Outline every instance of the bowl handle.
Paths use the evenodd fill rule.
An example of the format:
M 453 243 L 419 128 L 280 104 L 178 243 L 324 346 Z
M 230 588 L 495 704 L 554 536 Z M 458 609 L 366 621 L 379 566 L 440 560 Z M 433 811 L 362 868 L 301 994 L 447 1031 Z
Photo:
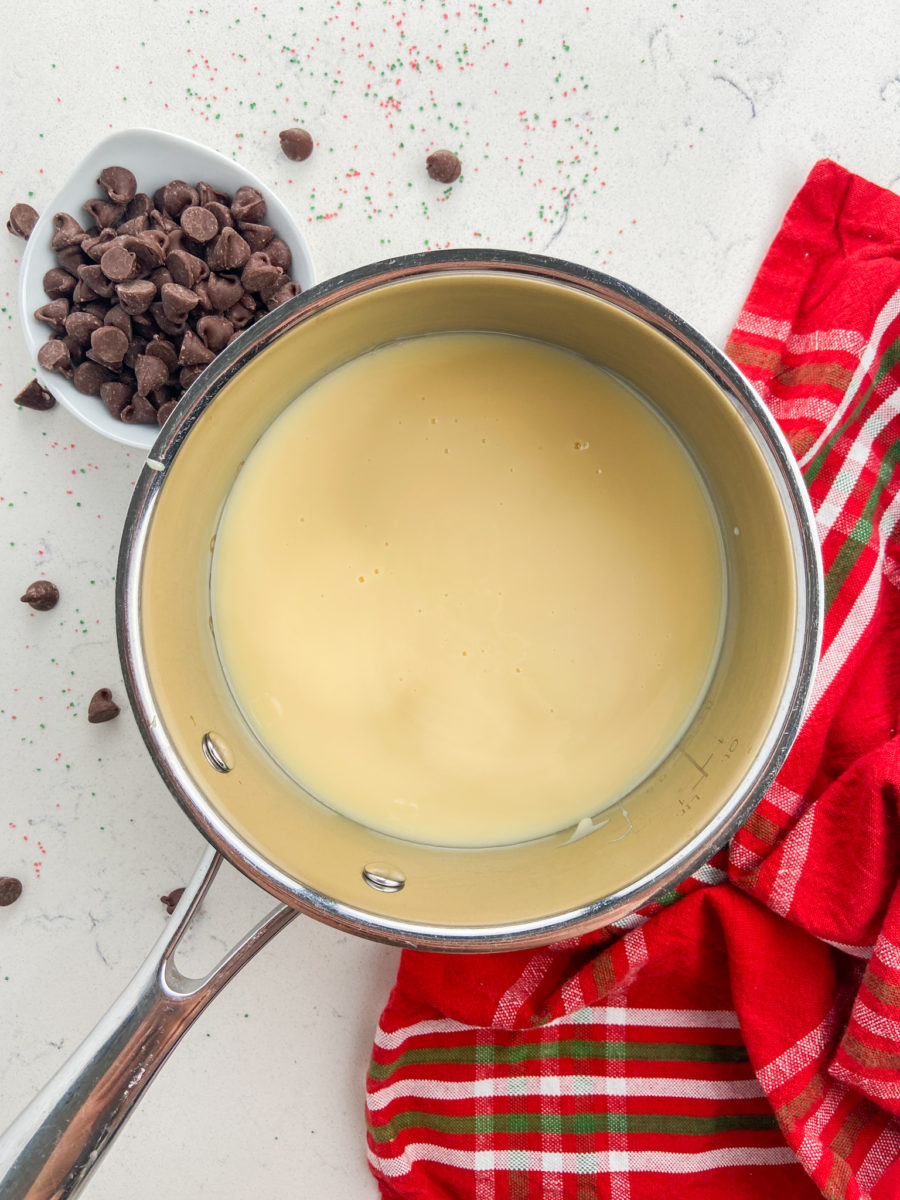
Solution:
M 265 943 L 299 914 L 283 904 L 268 914 L 202 979 L 185 978 L 173 961 L 174 952 L 221 865 L 222 857 L 209 846 L 156 945 L 123 992 L 85 1040 L 0 1138 L 0 1197 L 4 1200 L 58 1200 L 78 1194 L 93 1166 L 109 1146 L 146 1087 L 194 1019 Z

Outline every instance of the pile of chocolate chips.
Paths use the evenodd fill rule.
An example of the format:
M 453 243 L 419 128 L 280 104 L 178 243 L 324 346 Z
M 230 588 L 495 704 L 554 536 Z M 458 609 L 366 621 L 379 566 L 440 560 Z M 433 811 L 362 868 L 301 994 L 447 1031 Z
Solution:
M 164 423 L 180 396 L 212 359 L 245 327 L 301 290 L 290 276 L 291 249 L 265 221 L 266 203 L 258 189 L 242 185 L 232 197 L 201 181 L 193 187 L 181 180 L 170 181 L 151 195 L 137 192 L 136 176 L 124 167 L 110 166 L 97 179 L 105 194 L 82 205 L 94 222 L 85 230 L 71 214 L 56 213 L 52 242 L 58 265 L 46 272 L 42 283 L 49 300 L 33 315 L 51 329 L 51 338 L 38 352 L 39 365 L 71 379 L 78 392 L 99 396 L 113 416 L 129 423 Z

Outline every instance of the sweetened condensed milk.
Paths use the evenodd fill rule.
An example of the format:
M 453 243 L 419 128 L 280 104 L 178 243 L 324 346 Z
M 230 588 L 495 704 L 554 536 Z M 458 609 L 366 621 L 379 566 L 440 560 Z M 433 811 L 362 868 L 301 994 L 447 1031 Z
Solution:
M 382 347 L 335 370 L 298 397 L 263 435 L 239 473 L 220 520 L 213 561 L 212 604 L 216 642 L 233 694 L 258 737 L 286 770 L 325 804 L 377 830 L 422 843 L 467 846 L 513 843 L 564 829 L 623 797 L 671 751 L 701 701 L 717 655 L 724 608 L 723 562 L 718 528 L 706 491 L 687 452 L 667 424 L 627 384 L 566 350 L 501 334 L 457 333 L 421 337 Z

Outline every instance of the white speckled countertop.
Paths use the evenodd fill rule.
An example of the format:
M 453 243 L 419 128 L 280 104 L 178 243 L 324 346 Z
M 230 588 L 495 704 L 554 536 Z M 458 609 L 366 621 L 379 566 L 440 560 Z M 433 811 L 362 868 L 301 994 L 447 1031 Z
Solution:
M 278 191 L 308 236 L 319 279 L 385 256 L 438 247 L 490 246 L 552 253 L 612 273 L 648 292 L 722 345 L 783 211 L 817 158 L 829 157 L 887 187 L 900 183 L 900 83 L 893 4 L 761 0 L 752 9 L 718 0 L 482 0 L 358 0 L 204 8 L 167 0 L 128 5 L 114 21 L 108 4 L 46 0 L 6 22 L 2 41 L 3 133 L 0 143 L 0 209 L 25 200 L 41 210 L 89 148 L 109 131 L 142 124 L 184 134 L 237 158 Z M 23 896 L 0 914 L 0 1129 L 5 1126 L 75 1046 L 128 980 L 164 925 L 160 896 L 188 880 L 204 844 L 156 776 L 128 710 L 108 725 L 87 724 L 87 700 L 104 685 L 125 705 L 113 624 L 117 543 L 141 457 L 82 428 L 61 407 L 39 414 L 11 403 L 30 377 L 15 296 L 22 242 L 4 233 L 0 266 L 0 874 L 22 878 Z M 372 1031 L 396 968 L 397 953 L 301 919 L 261 953 L 192 1028 L 90 1181 L 92 1200 L 248 1195 L 375 1196 L 364 1155 L 363 1085 Z M 195 940 L 211 960 L 269 899 L 236 877 L 217 889 L 200 918 Z M 426 178 L 424 155 L 438 146 L 459 152 L 464 176 L 448 190 Z M 311 130 L 317 148 L 305 164 L 281 156 L 277 132 L 295 122 Z M 17 599 L 28 583 L 43 576 L 58 584 L 62 600 L 50 613 L 34 612 Z

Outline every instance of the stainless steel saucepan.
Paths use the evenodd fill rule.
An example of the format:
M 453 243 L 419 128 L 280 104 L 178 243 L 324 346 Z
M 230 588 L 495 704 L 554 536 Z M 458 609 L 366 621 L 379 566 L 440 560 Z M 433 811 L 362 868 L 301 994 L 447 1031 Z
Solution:
M 361 936 L 419 949 L 488 951 L 532 946 L 587 931 L 625 915 L 698 868 L 745 821 L 781 765 L 802 719 L 820 643 L 822 570 L 808 499 L 790 450 L 757 395 L 730 362 L 699 334 L 646 296 L 607 276 L 568 263 L 508 252 L 451 251 L 390 260 L 332 279 L 268 314 L 220 354 L 186 395 L 154 446 L 138 482 L 121 543 L 117 604 L 120 651 L 130 700 L 150 753 L 172 793 L 211 845 L 160 941 L 120 1000 L 70 1061 L 0 1140 L 0 1198 L 44 1200 L 74 1195 L 189 1022 L 257 950 L 300 911 Z M 244 722 L 220 667 L 210 620 L 210 565 L 219 516 L 240 467 L 261 435 L 300 392 L 335 367 L 381 344 L 436 332 L 460 330 L 507 332 L 563 347 L 616 372 L 643 393 L 678 433 L 705 479 L 722 530 L 728 595 L 722 650 L 703 704 L 678 744 L 659 767 L 611 811 L 538 840 L 499 848 L 449 849 L 407 842 L 373 831 L 323 805 L 284 773 Z M 280 905 L 203 980 L 185 979 L 174 963 L 175 949 L 223 856 L 278 899 Z

